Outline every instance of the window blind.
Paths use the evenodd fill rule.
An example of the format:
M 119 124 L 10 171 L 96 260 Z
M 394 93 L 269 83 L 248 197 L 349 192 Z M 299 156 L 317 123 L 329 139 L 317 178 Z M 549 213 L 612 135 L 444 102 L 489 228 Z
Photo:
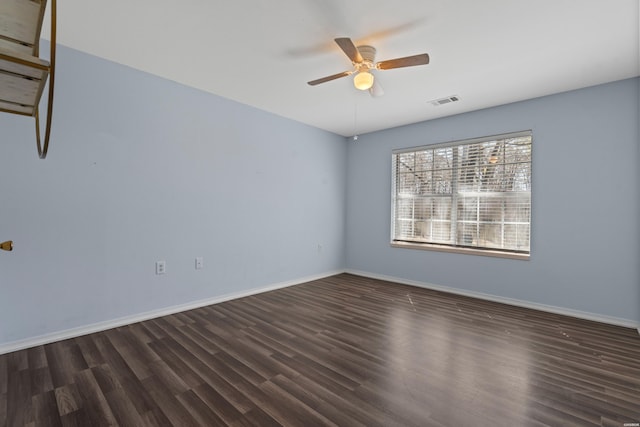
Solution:
M 393 200 L 392 241 L 434 244 L 529 253 L 530 247 L 531 186 L 531 160 L 532 138 L 530 131 L 521 132 L 394 151 L 392 155 L 393 169 Z

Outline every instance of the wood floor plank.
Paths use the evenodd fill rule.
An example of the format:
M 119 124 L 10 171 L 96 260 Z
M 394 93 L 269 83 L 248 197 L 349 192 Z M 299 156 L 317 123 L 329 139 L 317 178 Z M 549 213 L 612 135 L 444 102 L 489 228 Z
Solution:
M 30 422 L 32 418 L 32 404 L 31 381 L 28 369 L 14 371 L 8 374 L 8 389 L 6 403 L 7 407 L 6 424 L 19 426 Z
M 42 426 L 61 427 L 62 425 L 57 408 L 57 403 L 55 394 L 52 390 L 47 392 L 39 394 L 33 396 L 32 401 L 33 413 L 33 417 L 32 417 L 34 425 Z
M 221 350 L 216 341 L 206 329 L 199 324 L 192 324 L 181 328 L 181 332 L 192 341 L 197 343 L 205 351 L 211 354 L 213 354 Z
M 98 366 L 106 363 L 91 334 L 75 338 L 76 343 L 80 349 L 87 364 L 90 367 Z
M 46 354 L 42 346 L 37 346 L 39 347 L 35 347 L 27 349 L 27 356 L 29 369 L 33 370 L 41 368 L 47 368 L 47 363 Z
M 6 395 L 7 391 L 8 383 L 8 364 L 9 356 L 5 355 L 0 357 L 0 395 Z
M 116 377 L 121 386 L 125 389 L 127 394 L 139 413 L 144 414 L 150 411 L 157 409 L 157 405 L 144 389 L 140 380 L 131 369 L 127 363 L 116 350 L 107 336 L 103 333 L 91 335 L 102 357 Z
M 298 426 L 302 427 L 311 426 L 339 426 L 323 414 L 317 411 L 313 407 L 306 404 L 282 388 L 272 381 L 266 381 L 259 387 L 269 399 L 261 401 L 259 406 L 271 415 L 275 419 L 284 425 Z
M 45 345 L 44 348 L 46 355 L 48 365 L 53 383 L 54 387 L 60 387 L 74 382 L 74 375 L 78 372 L 89 368 L 85 360 L 80 348 L 75 344 L 73 340 L 66 340 Z
M 157 355 L 147 347 L 147 345 L 138 341 L 125 326 L 124 328 L 113 329 L 105 332 L 105 335 L 109 338 L 114 348 L 118 351 L 129 367 L 135 374 L 138 379 L 142 380 L 150 376 L 148 365 L 153 362 L 159 359 Z
M 162 357 L 162 361 L 174 372 L 176 376 L 190 388 L 196 387 L 206 382 L 197 372 L 192 369 L 188 362 L 188 359 L 184 356 L 195 357 L 185 349 L 178 343 L 167 338 L 149 344 L 151 348 Z
M 251 410 L 245 414 L 243 418 L 233 422 L 234 423 L 228 424 L 233 427 L 280 427 L 283 425 L 275 420 L 268 414 L 259 407 L 256 407 Z
M 64 416 L 79 411 L 82 406 L 82 400 L 75 384 L 73 383 L 55 389 L 55 395 L 58 411 L 61 416 Z
M 8 354 L 6 362 L 7 370 L 8 373 L 16 372 L 28 369 L 28 350 L 21 350 Z
M 194 393 L 214 412 L 223 423 L 228 424 L 232 424 L 237 422 L 243 418 L 243 413 L 238 410 L 228 399 L 229 394 L 222 388 L 218 387 L 219 391 L 212 384 L 204 384 L 193 389 Z M 254 405 L 248 404 L 244 414 L 254 409 Z
M 45 366 L 40 368 L 30 369 L 31 387 L 31 391 L 33 395 L 44 393 L 50 391 L 54 389 L 49 368 Z
M 161 360 L 152 363 L 149 367 L 154 377 L 163 384 L 163 386 L 169 390 L 172 394 L 177 395 L 185 392 L 191 389 L 191 387 L 185 383 L 179 375 L 174 371 L 163 361 Z
M 122 384 L 119 381 L 115 373 L 108 364 L 104 364 L 90 368 L 101 391 L 105 394 L 117 389 L 123 388 Z
M 250 400 L 216 371 L 214 366 L 210 365 L 213 359 L 202 360 L 187 351 L 176 343 L 176 345 L 164 347 L 166 350 L 162 352 L 163 360 L 177 373 L 181 372 L 186 373 L 194 378 L 190 385 L 191 388 L 197 390 L 203 385 L 207 384 L 213 386 L 217 390 L 242 413 L 247 412 L 255 406 Z M 182 379 L 185 379 L 184 374 L 179 374 Z
M 198 426 L 197 422 L 188 409 L 184 407 L 180 401 L 168 390 L 153 375 L 143 380 L 143 383 L 147 391 L 158 404 L 161 411 L 172 424 L 178 426 Z
M 293 357 L 297 354 L 296 350 L 291 348 L 274 338 L 254 328 L 250 328 L 243 331 L 246 336 L 250 336 L 251 338 L 259 343 L 266 348 L 271 350 L 272 353 L 277 353 L 285 355 L 289 357 Z
M 365 412 L 359 412 L 357 407 L 352 406 L 347 408 L 345 405 L 339 405 L 340 401 L 326 398 L 332 398 L 331 394 L 318 388 L 315 384 L 312 387 L 304 388 L 295 381 L 288 378 L 282 375 L 279 375 L 270 380 L 279 388 L 305 404 L 309 407 L 315 409 L 326 417 L 333 423 L 337 425 L 360 426 L 375 425 L 375 419 Z
M 335 276 L 46 345 L 0 355 L 0 426 L 218 426 L 311 426 L 315 425 L 448 427 L 454 425 L 552 427 L 578 426 L 623 427 L 640 421 L 640 337 L 635 330 L 347 274 Z
M 7 424 L 8 417 L 7 408 L 7 394 L 5 393 L 0 393 L 0 426 L 6 426 Z
M 66 414 L 60 417 L 61 422 L 64 427 L 84 427 L 90 425 L 90 420 L 87 416 L 85 410 L 82 409 Z
M 298 376 L 312 378 L 320 385 L 330 390 L 338 388 L 351 391 L 351 392 L 359 386 L 359 383 L 344 376 L 321 363 L 309 358 L 302 354 L 293 357 L 289 357 L 276 353 L 271 357 L 285 364 L 298 373 Z
M 156 408 L 147 412 L 142 415 L 143 424 L 141 425 L 152 427 L 170 427 L 174 425 L 159 408 Z
M 106 399 L 95 378 L 91 369 L 86 369 L 79 372 L 74 375 L 74 382 L 77 386 L 78 392 L 82 400 L 82 407 L 91 426 L 112 426 L 118 424 Z
M 224 425 L 225 423 L 216 413 L 191 390 L 189 390 L 177 395 L 177 399 L 187 410 L 190 413 L 197 425 L 202 426 L 207 426 Z
M 119 425 L 121 426 L 134 427 L 141 426 L 145 424 L 142 417 L 138 412 L 136 408 L 128 396 L 124 388 L 114 388 L 111 390 L 104 393 L 105 397 L 110 408 Z

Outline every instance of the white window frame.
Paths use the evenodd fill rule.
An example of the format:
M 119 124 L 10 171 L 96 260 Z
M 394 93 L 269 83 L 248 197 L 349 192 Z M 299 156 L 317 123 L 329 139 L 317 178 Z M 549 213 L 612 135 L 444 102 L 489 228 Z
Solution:
M 456 148 L 463 146 L 496 142 L 517 138 L 528 137 L 531 143 L 530 154 L 533 150 L 533 138 L 531 130 L 523 131 L 490 136 L 408 148 L 392 150 L 392 160 L 391 229 L 390 243 L 392 247 L 460 253 L 525 260 L 530 259 L 531 235 L 531 204 L 532 153 L 529 157 L 528 180 L 528 191 L 515 192 L 511 191 L 498 192 L 494 194 L 507 198 L 519 195 L 529 198 L 528 212 L 526 216 L 526 224 L 521 217 L 516 224 L 526 226 L 529 244 L 526 249 L 518 248 L 510 248 L 484 247 L 480 244 L 465 244 L 459 241 L 457 228 L 467 222 L 472 225 L 476 223 L 481 224 L 480 218 L 470 221 L 457 220 L 458 201 L 477 196 L 478 204 L 483 197 L 490 196 L 486 189 L 480 188 L 477 193 L 458 191 L 458 181 L 464 185 L 458 174 L 457 163 L 453 160 L 451 170 L 450 190 L 446 190 L 442 197 L 451 199 L 449 217 L 443 221 L 452 224 L 448 232 L 451 236 L 440 241 L 436 238 L 408 237 L 396 232 L 399 221 L 406 220 L 413 222 L 417 221 L 414 213 L 410 218 L 396 219 L 397 211 L 402 209 L 398 203 L 400 198 L 411 199 L 413 204 L 423 196 L 415 194 L 405 195 L 399 195 L 397 189 L 399 178 L 397 167 L 397 156 L 402 154 L 415 153 L 446 148 Z M 505 221 L 504 216 L 498 224 L 504 231 L 505 224 L 510 225 L 514 224 Z M 427 192 L 425 197 L 432 199 L 441 195 L 434 192 Z M 429 218 L 430 224 L 438 220 Z

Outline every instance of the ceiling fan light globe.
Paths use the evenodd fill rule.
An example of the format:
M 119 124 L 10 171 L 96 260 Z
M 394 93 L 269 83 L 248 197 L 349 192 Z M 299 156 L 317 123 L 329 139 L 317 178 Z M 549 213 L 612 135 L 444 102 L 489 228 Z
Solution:
M 370 89 L 373 85 L 374 81 L 374 77 L 371 73 L 366 71 L 362 71 L 357 74 L 354 78 L 354 85 L 357 89 L 362 90 L 366 90 Z

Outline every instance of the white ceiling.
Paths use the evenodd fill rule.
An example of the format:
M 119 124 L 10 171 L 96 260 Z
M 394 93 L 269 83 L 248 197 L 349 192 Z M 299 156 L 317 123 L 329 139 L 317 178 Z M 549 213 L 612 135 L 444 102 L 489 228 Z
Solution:
M 639 0 L 218 0 L 66 0 L 58 2 L 58 43 L 341 135 L 349 136 L 627 78 L 640 75 Z M 349 60 L 332 40 L 336 37 L 351 37 L 355 43 L 376 46 L 378 61 L 427 52 L 431 59 L 430 65 L 375 72 L 386 93 L 377 99 L 355 89 L 349 77 L 312 87 L 305 82 L 352 68 Z M 461 97 L 457 103 L 435 107 L 427 101 L 452 95 Z M 45 20 L 42 37 L 48 38 L 49 27 Z

